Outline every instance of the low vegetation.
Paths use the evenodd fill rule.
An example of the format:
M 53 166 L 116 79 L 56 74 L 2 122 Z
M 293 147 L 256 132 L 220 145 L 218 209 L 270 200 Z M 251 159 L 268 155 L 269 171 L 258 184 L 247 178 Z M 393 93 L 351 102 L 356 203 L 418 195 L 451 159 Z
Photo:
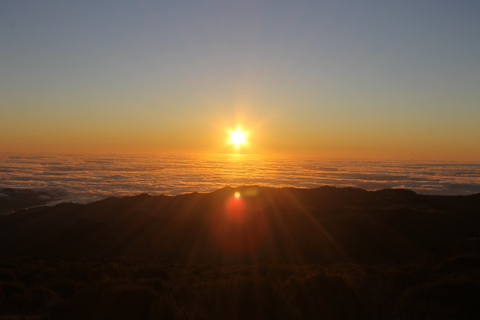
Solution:
M 262 263 L 245 265 L 200 263 L 190 264 L 167 263 L 158 260 L 121 257 L 96 256 L 30 257 L 3 257 L 0 262 L 0 319 L 479 319 L 478 299 L 480 292 L 480 257 L 478 253 L 456 255 L 445 259 L 393 265 L 381 264 L 338 264 L 320 265 L 268 264 Z
M 52 320 L 75 319 L 186 319 L 190 320 L 229 319 L 480 319 L 478 300 L 480 294 L 480 195 L 458 197 L 422 196 L 406 190 L 384 190 L 373 192 L 350 188 L 284 189 L 247 187 L 238 189 L 225 188 L 209 194 L 192 194 L 173 197 L 140 195 L 135 197 L 111 198 L 87 205 L 71 204 L 33 208 L 0 217 L 0 319 L 39 319 Z

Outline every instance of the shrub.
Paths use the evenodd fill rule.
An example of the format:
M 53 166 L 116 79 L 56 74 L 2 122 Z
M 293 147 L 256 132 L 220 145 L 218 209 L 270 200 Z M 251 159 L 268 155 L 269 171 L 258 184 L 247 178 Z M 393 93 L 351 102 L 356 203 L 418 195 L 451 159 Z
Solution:
M 73 297 L 77 291 L 81 288 L 85 286 L 85 283 L 80 282 L 67 278 L 60 278 L 53 281 L 46 286 L 47 287 L 55 292 L 60 296 L 65 299 L 67 299 Z
M 30 298 L 29 292 L 27 288 L 23 285 L 19 283 L 15 282 L 2 282 L 0 285 L 1 290 L 4 295 L 4 300 L 2 306 L 2 312 L 19 312 L 23 311 L 27 309 Z
M 480 256 L 472 254 L 461 254 L 463 255 L 458 255 L 448 259 L 444 261 L 440 266 L 441 271 L 446 272 L 463 272 L 474 269 L 480 268 Z
M 142 286 L 130 285 L 132 286 L 121 286 L 105 293 L 105 294 L 99 302 L 99 305 L 96 314 L 99 319 L 115 319 L 119 320 L 124 319 L 137 319 L 135 320 L 149 319 L 153 304 L 155 299 L 155 292 L 150 288 Z
M 480 310 L 478 307 L 478 298 L 480 295 L 480 286 L 478 282 L 472 281 L 445 279 L 439 279 L 439 280 L 420 286 L 415 287 L 406 291 L 399 304 L 399 309 L 404 311 L 407 317 L 429 318 L 436 319 L 476 319 L 480 318 Z
M 44 288 L 33 288 L 30 293 L 30 300 L 29 309 L 33 311 L 46 311 L 56 306 L 60 303 L 61 299 L 56 293 L 51 290 Z
M 168 271 L 162 266 L 148 266 L 146 267 L 142 267 L 138 269 L 135 273 L 135 277 L 138 279 L 147 278 L 156 278 L 166 280 L 170 278 L 170 275 Z
M 44 284 L 53 280 L 58 275 L 55 269 L 50 267 L 46 267 L 42 265 L 31 265 L 33 266 L 28 266 L 19 271 L 18 278 L 19 280 L 28 287 L 32 287 Z
M 0 268 L 0 281 L 7 281 L 5 282 L 11 281 L 15 281 L 15 277 L 13 273 L 9 270 L 8 269 Z

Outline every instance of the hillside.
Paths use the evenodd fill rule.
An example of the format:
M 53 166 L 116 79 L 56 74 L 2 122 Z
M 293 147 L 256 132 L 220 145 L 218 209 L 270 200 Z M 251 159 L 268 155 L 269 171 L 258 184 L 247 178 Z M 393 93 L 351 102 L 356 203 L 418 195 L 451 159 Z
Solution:
M 227 187 L 208 194 L 193 193 L 173 197 L 141 195 L 122 198 L 110 198 L 84 205 L 71 203 L 25 209 L 0 217 L 0 319 L 146 319 L 469 319 L 479 319 L 478 297 L 480 293 L 480 195 L 464 196 L 427 196 L 404 190 L 383 190 L 370 192 L 359 189 L 325 187 L 310 189 L 244 187 L 236 189 Z
M 18 211 L 0 218 L 0 255 L 35 254 L 102 254 L 153 257 L 171 261 L 212 262 L 263 262 L 314 263 L 391 261 L 414 259 L 427 255 L 444 254 L 465 242 L 472 241 L 480 235 L 480 194 L 469 196 L 433 196 L 419 195 L 407 190 L 383 190 L 371 192 L 359 189 L 324 187 L 313 189 L 246 187 L 235 189 L 227 187 L 208 194 L 193 193 L 176 196 L 158 196 L 142 195 L 120 198 L 109 198 L 89 204 L 64 203 L 51 207 L 45 206 Z M 241 197 L 235 198 L 234 193 L 239 192 Z

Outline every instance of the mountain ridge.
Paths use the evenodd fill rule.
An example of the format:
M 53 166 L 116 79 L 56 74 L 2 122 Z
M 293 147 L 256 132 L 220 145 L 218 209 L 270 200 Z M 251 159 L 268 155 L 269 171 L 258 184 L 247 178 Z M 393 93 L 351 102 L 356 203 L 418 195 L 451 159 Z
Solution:
M 0 254 L 13 255 L 52 254 L 101 254 L 152 257 L 175 261 L 230 262 L 248 262 L 252 261 L 302 263 L 369 262 L 417 258 L 426 254 L 436 254 L 455 241 L 467 241 L 480 237 L 480 194 L 465 196 L 442 196 L 420 195 L 405 189 L 387 189 L 371 191 L 355 188 L 337 188 L 327 186 L 309 189 L 244 186 L 239 188 L 226 187 L 210 193 L 192 193 L 175 196 L 153 196 L 145 194 L 120 198 L 112 197 L 87 204 L 63 203 L 51 207 L 45 206 L 22 210 L 0 217 Z M 241 197 L 234 197 L 237 191 Z

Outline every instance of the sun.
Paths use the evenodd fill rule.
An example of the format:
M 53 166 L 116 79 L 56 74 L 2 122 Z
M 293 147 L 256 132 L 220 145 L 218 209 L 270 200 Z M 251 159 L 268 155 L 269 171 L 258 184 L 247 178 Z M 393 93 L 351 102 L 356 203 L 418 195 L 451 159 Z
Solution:
M 238 129 L 235 131 L 231 132 L 231 136 L 230 141 L 233 143 L 238 146 L 245 143 L 246 134 L 239 129 Z

